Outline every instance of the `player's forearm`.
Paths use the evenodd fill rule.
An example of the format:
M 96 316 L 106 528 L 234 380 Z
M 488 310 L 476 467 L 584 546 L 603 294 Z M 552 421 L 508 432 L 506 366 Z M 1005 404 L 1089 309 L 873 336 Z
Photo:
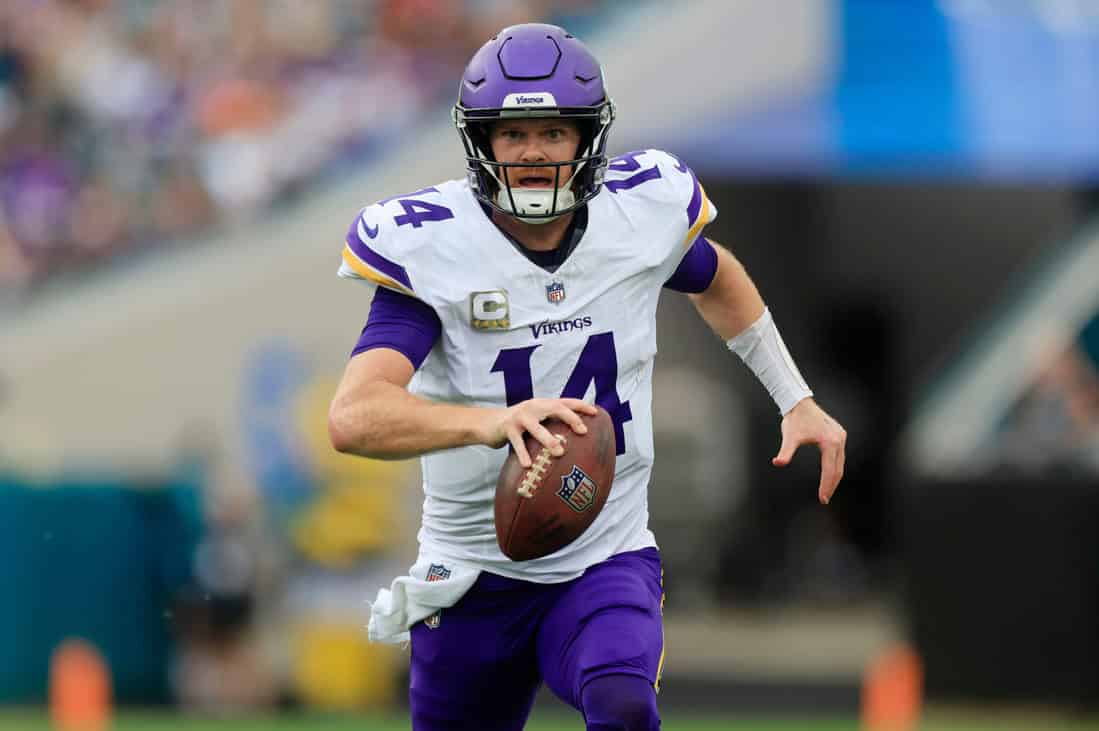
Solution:
M 403 388 L 382 380 L 364 385 L 355 392 L 340 396 L 333 404 L 329 416 L 329 431 L 333 447 L 341 452 L 379 459 L 406 459 L 434 451 L 485 442 L 486 425 L 491 418 L 491 410 L 435 402 L 413 395 Z
M 712 282 L 704 292 L 688 295 L 700 314 L 714 332 L 725 341 L 744 331 L 760 318 L 764 310 L 764 303 L 757 289 L 742 265 L 729 251 L 716 244 L 712 244 L 717 252 L 718 266 Z
M 702 293 L 691 296 L 692 301 L 706 322 L 749 367 L 774 399 L 780 413 L 784 415 L 813 393 L 799 372 L 757 290 L 744 268 L 734 256 L 720 247 L 714 246 L 718 253 L 718 269 L 710 286 Z

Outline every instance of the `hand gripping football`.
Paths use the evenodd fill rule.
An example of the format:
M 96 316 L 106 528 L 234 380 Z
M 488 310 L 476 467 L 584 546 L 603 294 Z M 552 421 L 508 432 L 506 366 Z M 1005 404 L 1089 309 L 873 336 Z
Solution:
M 544 422 L 544 426 L 561 440 L 564 447 L 564 455 L 555 457 L 528 433 L 524 438 L 532 463 L 531 469 L 523 469 L 512 450 L 499 474 L 495 496 L 495 520 L 498 543 L 503 553 L 514 561 L 524 561 L 549 555 L 574 541 L 590 526 L 604 506 L 611 488 L 615 469 L 616 443 L 613 422 L 605 410 L 598 407 L 596 416 L 580 415 L 589 429 L 586 435 L 577 434 L 565 423 L 555 419 Z

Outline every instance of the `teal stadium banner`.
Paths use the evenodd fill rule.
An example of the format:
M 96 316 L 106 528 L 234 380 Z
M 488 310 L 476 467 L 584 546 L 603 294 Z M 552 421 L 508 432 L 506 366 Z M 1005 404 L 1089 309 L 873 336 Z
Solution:
M 5 598 L 0 604 L 0 703 L 42 703 L 48 695 L 49 660 L 55 648 L 67 638 L 80 638 L 95 645 L 110 666 L 114 698 L 120 702 L 157 703 L 170 700 L 169 676 L 174 646 L 173 601 L 190 580 L 193 552 L 202 529 L 197 487 L 187 484 L 136 485 L 122 482 L 76 480 L 32 483 L 0 474 L 0 580 Z

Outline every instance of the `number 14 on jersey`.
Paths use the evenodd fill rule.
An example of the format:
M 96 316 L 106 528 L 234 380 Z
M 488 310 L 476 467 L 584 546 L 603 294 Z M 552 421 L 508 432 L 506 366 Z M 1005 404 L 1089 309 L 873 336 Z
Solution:
M 560 397 L 582 399 L 593 382 L 595 386 L 595 402 L 609 413 L 614 423 L 616 442 L 616 454 L 621 455 L 625 451 L 623 423 L 633 420 L 629 402 L 621 402 L 616 389 L 617 373 L 617 357 L 612 331 L 591 335 L 586 342 Z M 537 357 L 535 351 L 542 345 L 536 345 L 501 350 L 490 371 L 503 373 L 507 406 L 511 406 L 534 397 L 532 359 Z

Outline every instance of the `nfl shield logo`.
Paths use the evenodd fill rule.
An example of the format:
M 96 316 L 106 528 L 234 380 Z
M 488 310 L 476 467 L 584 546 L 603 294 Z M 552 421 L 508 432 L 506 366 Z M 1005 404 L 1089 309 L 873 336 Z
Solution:
M 433 630 L 439 628 L 441 621 L 441 610 L 434 613 L 423 620 L 424 623 L 428 628 Z
M 451 574 L 451 570 L 445 568 L 445 566 L 441 564 L 431 564 L 426 577 L 426 581 L 430 583 L 431 582 L 443 581 L 449 578 Z
M 563 484 L 557 493 L 575 512 L 584 512 L 592 506 L 598 490 L 597 484 L 579 467 L 574 465 L 571 472 L 561 478 Z
M 554 281 L 546 285 L 547 300 L 556 305 L 563 301 L 566 295 L 563 283 L 558 281 Z

